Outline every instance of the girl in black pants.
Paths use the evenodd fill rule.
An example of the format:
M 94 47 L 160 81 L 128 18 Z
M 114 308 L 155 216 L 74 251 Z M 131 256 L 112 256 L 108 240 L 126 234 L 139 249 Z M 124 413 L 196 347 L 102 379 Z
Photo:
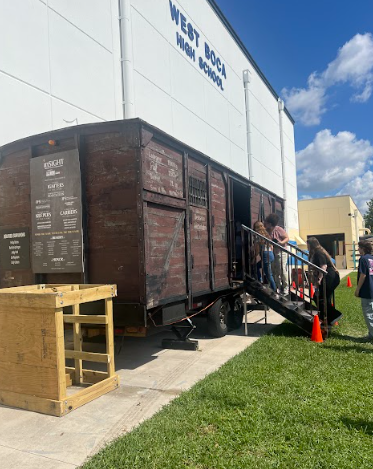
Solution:
M 319 296 L 319 304 L 321 316 L 322 317 L 324 310 L 323 291 L 324 293 L 324 281 L 326 285 L 326 295 L 328 318 L 329 323 L 333 320 L 335 308 L 332 305 L 332 296 L 335 289 L 336 289 L 340 282 L 339 272 L 335 268 L 330 256 L 327 251 L 323 248 L 315 237 L 311 237 L 307 241 L 309 252 L 309 261 L 327 272 L 326 276 L 318 272 L 316 272 L 317 293 L 315 294 Z

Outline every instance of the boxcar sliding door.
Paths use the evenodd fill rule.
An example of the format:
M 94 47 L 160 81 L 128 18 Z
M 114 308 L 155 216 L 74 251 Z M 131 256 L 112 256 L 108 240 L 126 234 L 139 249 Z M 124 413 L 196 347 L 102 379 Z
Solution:
M 144 200 L 143 210 L 144 222 L 146 289 L 146 305 L 149 309 L 159 305 L 181 300 L 187 297 L 186 237 L 185 233 L 186 209 L 184 178 L 184 155 L 152 139 L 143 151 L 142 158 L 142 168 L 144 192 L 143 196 Z
M 214 278 L 214 290 L 229 288 L 229 266 L 228 243 L 228 216 L 227 209 L 228 185 L 222 172 L 211 169 L 209 175 L 211 206 L 212 238 L 213 240 L 213 256 Z

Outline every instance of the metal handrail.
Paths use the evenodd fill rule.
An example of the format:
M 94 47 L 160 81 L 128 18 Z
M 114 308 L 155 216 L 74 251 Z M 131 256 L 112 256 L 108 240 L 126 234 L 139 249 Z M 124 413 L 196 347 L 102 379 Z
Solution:
M 324 275 L 326 275 L 327 271 L 299 256 L 293 253 L 289 252 L 289 250 L 283 247 L 277 243 L 256 232 L 256 231 L 249 228 L 244 225 L 242 225 L 242 229 L 245 231 L 250 232 L 256 236 L 264 240 L 268 243 L 286 253 L 290 256 L 295 258 L 296 259 L 318 271 Z M 296 248 L 300 251 L 304 253 L 304 251 L 303 251 L 298 248 Z
M 294 249 L 299 252 L 303 254 L 303 255 L 307 255 L 307 253 L 303 250 L 301 249 L 297 246 L 293 244 L 288 243 L 290 244 L 287 245 L 291 248 L 289 249 Z
M 278 252 L 285 253 L 287 258 L 287 265 L 285 277 L 289 286 L 289 292 L 291 291 L 290 286 L 290 268 L 289 259 L 293 258 L 299 261 L 301 265 L 301 280 L 297 277 L 294 289 L 298 299 L 303 303 L 304 308 L 306 305 L 306 297 L 308 297 L 311 304 L 312 298 L 316 302 L 316 306 L 318 311 L 323 313 L 323 327 L 327 335 L 327 308 L 326 285 L 325 277 L 328 272 L 318 266 L 298 255 L 274 241 L 260 234 L 254 230 L 244 225 L 241 226 L 242 248 L 242 264 L 243 278 L 250 277 L 255 278 L 259 281 L 257 268 L 250 262 L 248 272 L 246 268 L 246 248 L 251 249 L 255 244 L 253 237 L 257 240 L 263 241 L 261 249 L 262 254 L 261 257 L 264 260 L 263 252 L 265 246 L 270 246 Z M 318 277 L 321 273 L 323 277 L 323 282 L 316 299 L 311 297 L 311 289 L 306 294 L 305 287 L 308 282 L 305 272 L 305 266 L 314 271 Z M 264 261 L 263 268 L 266 275 L 265 269 L 271 271 L 271 265 L 267 261 L 267 265 Z M 280 263 L 281 271 L 284 272 L 283 266 L 285 265 L 282 256 L 280 256 Z M 248 245 L 245 241 L 245 231 L 248 237 Z M 323 301 L 323 311 L 321 311 L 320 306 L 321 301 Z M 304 254 L 303 251 L 298 248 L 296 249 Z M 287 297 L 285 292 L 283 299 Z M 282 273 L 281 275 L 282 279 L 284 278 Z M 268 282 L 271 279 L 267 278 Z M 280 287 L 277 283 L 279 289 Z

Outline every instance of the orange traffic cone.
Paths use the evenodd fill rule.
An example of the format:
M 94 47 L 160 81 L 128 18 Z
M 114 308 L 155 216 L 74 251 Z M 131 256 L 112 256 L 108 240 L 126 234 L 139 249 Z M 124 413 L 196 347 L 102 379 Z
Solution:
M 322 333 L 321 330 L 320 323 L 318 315 L 316 315 L 314 316 L 312 332 L 311 337 L 311 341 L 318 343 L 322 343 L 323 341 Z
M 310 298 L 312 299 L 314 296 L 314 292 L 315 294 L 313 285 L 311 282 L 310 287 Z
M 352 285 L 350 277 L 348 275 L 347 282 L 347 287 L 352 287 Z
M 300 295 L 299 293 L 300 300 L 301 299 L 303 299 L 304 298 L 303 293 L 303 288 L 299 288 Z
M 292 283 L 292 288 L 295 289 L 296 289 L 296 284 L 294 280 Z

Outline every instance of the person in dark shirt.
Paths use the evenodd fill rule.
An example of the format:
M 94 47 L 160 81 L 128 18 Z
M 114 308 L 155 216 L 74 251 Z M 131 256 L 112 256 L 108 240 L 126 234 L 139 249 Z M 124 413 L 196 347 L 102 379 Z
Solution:
M 372 245 L 368 240 L 363 240 L 358 243 L 358 245 L 360 256 L 358 271 L 358 284 L 354 295 L 361 298 L 362 311 L 368 328 L 368 335 L 365 340 L 373 341 L 373 266 Z
M 316 298 L 319 297 L 320 312 L 324 311 L 323 293 L 324 289 L 324 281 L 326 286 L 326 291 L 327 311 L 332 311 L 332 296 L 335 289 L 336 289 L 340 282 L 339 272 L 336 270 L 329 254 L 320 244 L 316 237 L 310 237 L 307 241 L 310 262 L 326 271 L 328 273 L 324 275 L 316 270 L 315 274 L 316 278 L 314 283 L 315 283 L 317 287 Z

